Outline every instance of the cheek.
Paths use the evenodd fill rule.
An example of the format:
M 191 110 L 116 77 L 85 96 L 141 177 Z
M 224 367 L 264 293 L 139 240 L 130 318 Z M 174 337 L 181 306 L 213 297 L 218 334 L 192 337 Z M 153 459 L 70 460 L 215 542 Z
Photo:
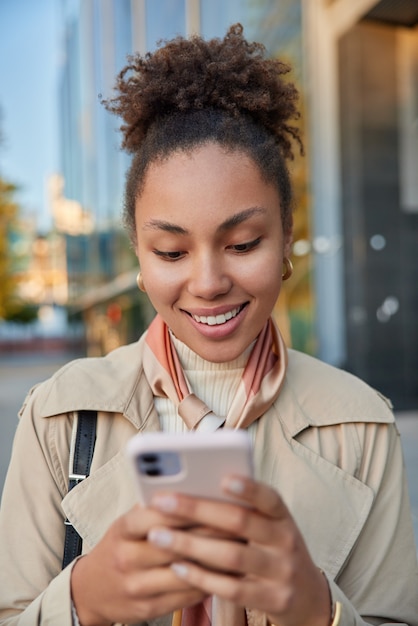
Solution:
M 276 271 L 270 271 L 260 275 L 255 288 L 255 294 L 262 302 L 265 307 L 270 308 L 274 307 L 280 293 L 282 282 L 280 273 Z
M 179 290 L 180 283 L 178 273 L 174 272 L 168 263 L 169 267 L 164 267 L 164 265 L 159 263 L 152 263 L 150 264 L 144 263 L 141 267 L 144 282 L 148 297 L 153 304 L 158 303 L 164 304 L 172 302 L 176 297 Z
M 282 282 L 281 278 L 282 272 L 282 263 L 277 252 L 273 251 L 271 253 L 266 255 L 259 259 L 255 259 L 253 263 L 248 265 L 244 271 L 245 279 L 254 292 L 267 295 L 271 291 L 275 292 L 279 290 Z

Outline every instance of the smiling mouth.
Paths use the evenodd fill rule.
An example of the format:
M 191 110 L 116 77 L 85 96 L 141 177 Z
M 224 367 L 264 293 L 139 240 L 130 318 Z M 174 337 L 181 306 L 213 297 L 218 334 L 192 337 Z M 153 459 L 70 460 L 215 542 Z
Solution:
M 247 303 L 246 303 L 229 311 L 224 314 L 213 316 L 201 316 L 189 314 L 196 322 L 207 325 L 212 326 L 225 324 L 226 322 L 235 317 L 243 310 Z

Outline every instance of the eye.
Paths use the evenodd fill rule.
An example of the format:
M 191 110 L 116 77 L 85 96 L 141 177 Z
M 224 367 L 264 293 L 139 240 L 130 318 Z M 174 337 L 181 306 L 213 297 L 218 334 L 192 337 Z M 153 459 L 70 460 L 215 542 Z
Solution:
M 238 253 L 245 253 L 250 251 L 256 247 L 258 246 L 258 245 L 261 241 L 261 237 L 258 237 L 258 238 L 249 242 L 247 242 L 230 246 L 231 247 L 229 248 Z
M 154 249 L 153 253 L 167 261 L 175 261 L 183 257 L 185 253 L 181 251 L 162 251 L 155 249 Z

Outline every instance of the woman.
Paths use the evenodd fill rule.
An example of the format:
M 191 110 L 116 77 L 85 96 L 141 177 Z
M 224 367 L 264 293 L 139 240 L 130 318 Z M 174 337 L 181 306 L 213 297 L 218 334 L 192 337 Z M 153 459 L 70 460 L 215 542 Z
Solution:
M 287 348 L 270 316 L 284 280 L 291 276 L 291 190 L 286 162 L 292 155 L 292 141 L 301 142 L 291 120 L 297 117 L 295 88 L 281 77 L 288 69 L 278 61 L 265 59 L 262 46 L 246 42 L 239 24 L 230 29 L 224 40 L 175 39 L 144 59 L 136 55 L 118 78 L 118 96 L 106 106 L 124 119 L 124 147 L 134 156 L 127 180 L 125 215 L 141 268 L 137 285 L 147 293 L 158 315 L 138 344 L 120 348 L 102 359 L 83 359 L 70 364 L 29 394 L 22 411 L 1 511 L 0 624 L 75 624 L 104 626 L 116 623 L 160 625 L 183 624 L 314 626 L 404 623 L 418 625 L 418 571 L 399 439 L 388 402 L 356 378 Z M 257 481 L 227 476 L 222 487 L 242 501 L 242 505 L 160 494 L 147 509 L 136 505 L 123 451 L 127 439 L 139 431 L 164 429 L 179 432 L 200 427 L 208 412 L 222 417 L 223 427 L 248 429 L 253 442 Z M 98 411 L 97 436 L 90 476 L 67 494 L 69 453 L 75 416 L 81 409 Z M 66 516 L 83 538 L 83 554 L 60 573 Z

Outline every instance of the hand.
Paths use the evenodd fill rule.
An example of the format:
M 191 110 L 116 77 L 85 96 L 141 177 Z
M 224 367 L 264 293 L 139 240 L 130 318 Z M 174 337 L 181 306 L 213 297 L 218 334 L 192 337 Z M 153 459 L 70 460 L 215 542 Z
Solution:
M 329 626 L 331 615 L 329 591 L 326 579 L 312 561 L 302 537 L 293 519 L 279 495 L 267 485 L 246 479 L 231 477 L 225 483 L 225 490 L 239 499 L 243 503 L 233 504 L 189 497 L 183 495 L 161 494 L 155 497 L 152 504 L 155 509 L 188 521 L 191 525 L 198 524 L 226 533 L 234 539 L 200 535 L 180 528 L 154 527 L 149 534 L 149 541 L 160 547 L 174 551 L 178 557 L 172 568 L 182 580 L 198 588 L 205 594 L 216 595 L 240 606 L 256 609 L 265 613 L 270 621 L 277 626 Z
M 90 553 L 80 559 L 75 565 L 72 572 L 71 585 L 72 596 L 80 622 L 85 626 L 106 626 L 117 622 L 134 623 L 169 613 L 178 608 L 192 605 L 202 600 L 208 594 L 191 586 L 186 580 L 181 580 L 170 567 L 174 559 L 172 550 L 157 547 L 146 540 L 147 534 L 154 526 L 178 527 L 185 525 L 182 520 L 136 505 L 127 513 L 116 520 L 99 543 L 93 549 Z

